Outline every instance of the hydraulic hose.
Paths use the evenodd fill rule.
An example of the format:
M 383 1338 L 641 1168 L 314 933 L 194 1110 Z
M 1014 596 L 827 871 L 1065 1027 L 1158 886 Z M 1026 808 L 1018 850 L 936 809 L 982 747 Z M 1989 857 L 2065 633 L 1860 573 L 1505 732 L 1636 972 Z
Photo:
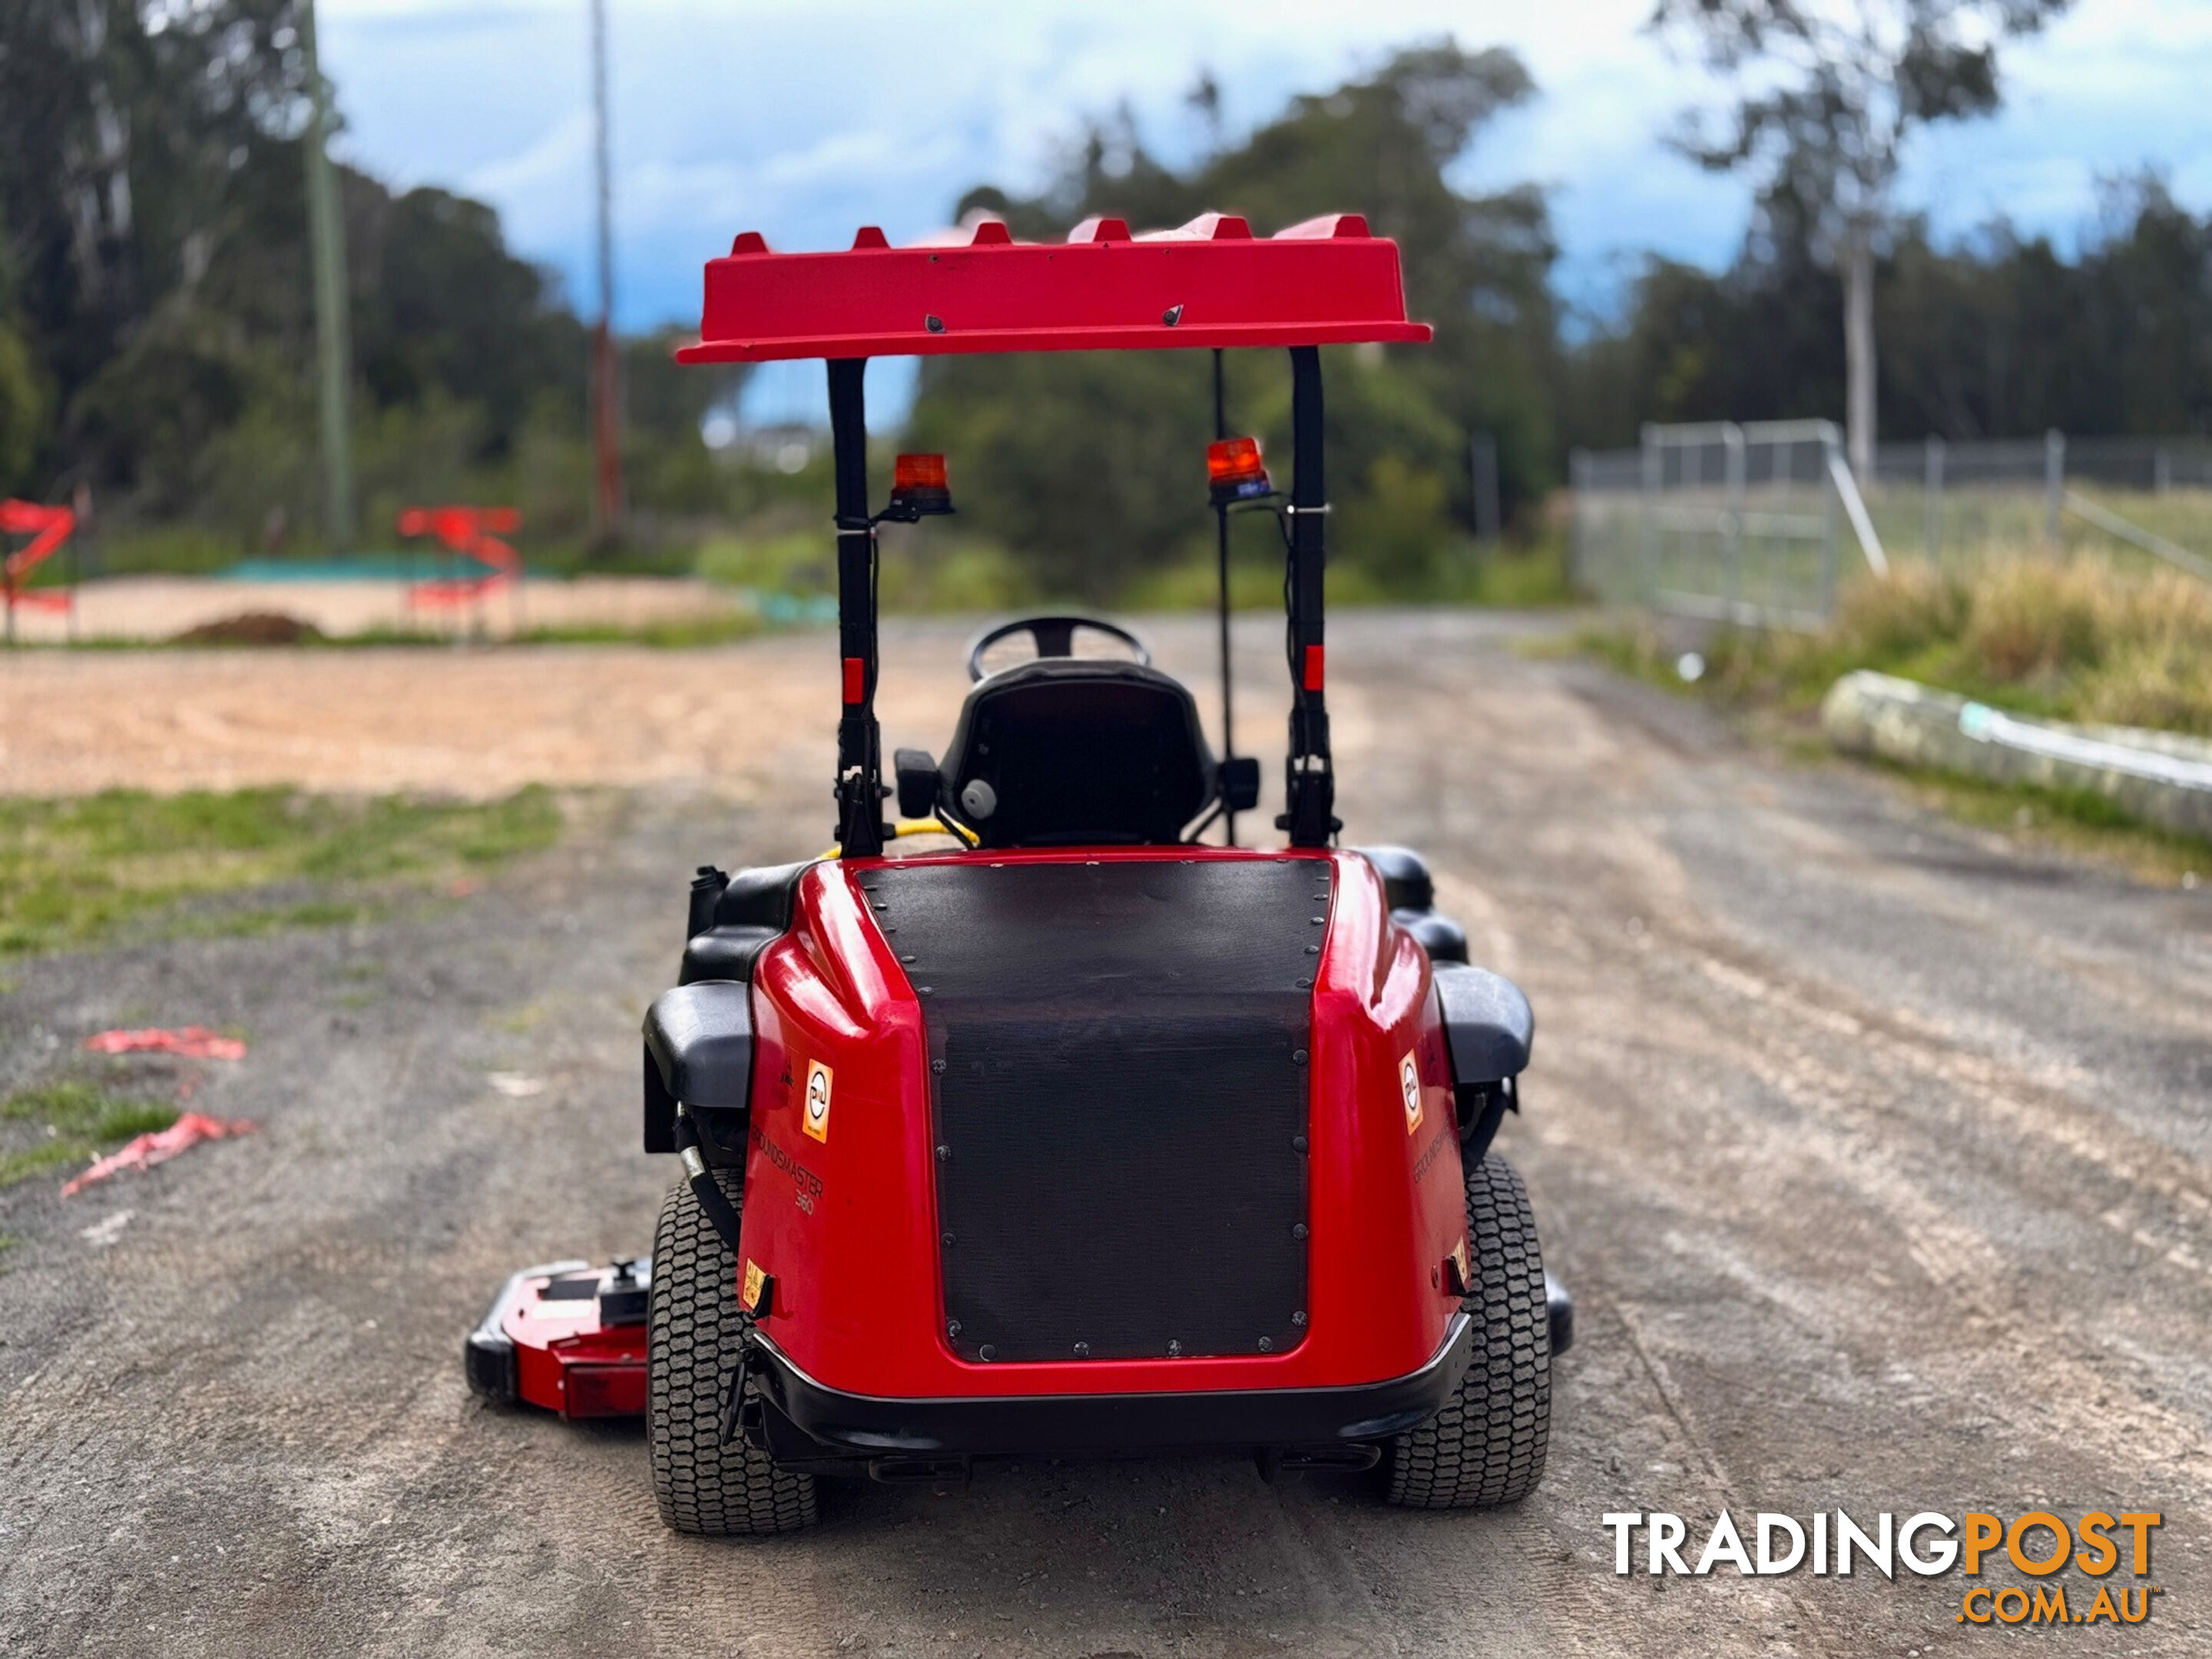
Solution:
M 735 1255 L 739 1249 L 740 1221 L 737 1211 L 722 1191 L 704 1159 L 697 1129 L 684 1105 L 679 1103 L 676 1111 L 673 1137 L 675 1146 L 692 1190 L 707 1218 Z

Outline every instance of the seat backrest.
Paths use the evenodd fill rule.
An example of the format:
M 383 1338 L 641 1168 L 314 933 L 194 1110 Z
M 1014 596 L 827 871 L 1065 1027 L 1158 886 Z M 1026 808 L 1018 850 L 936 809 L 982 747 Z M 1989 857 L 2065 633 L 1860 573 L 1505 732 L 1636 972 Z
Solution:
M 1214 795 L 1214 766 L 1190 692 L 1170 676 L 1139 663 L 1081 658 L 1042 658 L 988 677 L 970 690 L 941 769 L 950 808 L 990 847 L 1173 843 Z M 963 809 L 963 791 L 977 779 L 987 784 L 997 804 L 987 817 Z

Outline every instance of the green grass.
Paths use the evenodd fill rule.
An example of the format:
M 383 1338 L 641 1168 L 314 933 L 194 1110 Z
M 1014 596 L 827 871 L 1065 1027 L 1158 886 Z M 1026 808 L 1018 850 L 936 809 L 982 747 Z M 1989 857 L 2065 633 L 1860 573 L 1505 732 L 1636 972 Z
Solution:
M 61 1079 L 21 1090 L 0 1101 L 0 1120 L 33 1124 L 43 1138 L 29 1146 L 0 1152 L 0 1188 L 5 1188 L 46 1172 L 78 1164 L 140 1134 L 161 1131 L 176 1122 L 178 1109 L 172 1105 L 117 1096 L 82 1079 Z
M 1524 547 L 1508 544 L 1486 553 L 1476 566 L 1468 602 L 1481 606 L 1515 609 L 1548 608 L 1576 604 L 1580 599 L 1570 578 L 1568 546 L 1563 536 L 1550 534 Z
M 1694 694 L 1734 706 L 1809 711 L 1842 673 L 1862 668 L 1890 672 L 2029 715 L 2212 735 L 2212 586 L 2169 569 L 2148 572 L 2094 553 L 2061 557 L 2024 552 L 1954 569 L 1903 565 L 1887 580 L 1863 578 L 1844 592 L 1832 625 L 1814 635 L 1722 629 L 1704 643 L 1705 671 Z M 1581 635 L 1582 647 L 1626 672 L 1682 689 L 1675 667 L 1677 644 L 1655 623 L 1595 628 Z
M 74 1164 L 90 1156 L 93 1149 L 79 1141 L 66 1139 L 50 1139 L 25 1149 L 0 1153 L 0 1189 L 9 1188 L 48 1171 Z
M 586 624 L 528 629 L 517 642 L 531 644 L 629 644 L 664 649 L 684 649 L 732 643 L 755 637 L 765 631 L 768 625 L 760 617 L 746 611 L 729 611 L 708 616 L 634 625 Z
M 82 1140 L 120 1142 L 140 1133 L 167 1128 L 178 1115 L 173 1107 L 112 1096 L 88 1082 L 63 1079 L 18 1091 L 0 1103 L 0 1120 L 40 1121 L 52 1134 Z
M 392 884 L 434 881 L 550 846 L 562 829 L 561 806 L 547 789 L 532 786 L 495 803 L 452 803 L 392 796 L 349 799 L 280 788 L 161 795 L 127 789 L 64 799 L 0 799 L 0 957 L 93 945 L 127 925 L 151 924 L 165 933 L 231 934 L 352 922 L 374 913 Z M 298 884 L 320 884 L 326 894 L 302 899 Z M 257 890 L 289 888 L 257 903 Z
M 2119 866 L 2141 879 L 2165 885 L 2212 873 L 2212 842 L 2136 821 L 2111 799 L 2090 791 L 2049 789 L 2032 785 L 2008 786 L 1878 760 L 1872 763 L 1909 784 L 1924 805 L 1973 828 L 2002 834 L 2014 842 Z
M 1887 581 L 1863 580 L 1845 592 L 1832 624 L 1816 635 L 1722 629 L 1702 644 L 1703 674 L 1686 684 L 1677 668 L 1683 639 L 1649 620 L 1589 629 L 1577 637 L 1578 648 L 1624 672 L 1743 714 L 1790 748 L 1825 754 L 1811 718 L 1834 681 L 1851 670 L 1876 669 L 2032 716 L 2212 734 L 2212 586 L 2170 571 L 2147 571 L 2093 554 L 2059 557 L 2021 554 L 1949 570 L 1904 566 Z M 2140 823 L 2115 802 L 2092 791 L 2006 786 L 1882 763 L 1913 785 L 1927 804 L 1966 823 L 2121 864 L 2151 879 L 2172 879 L 2212 866 L 2212 848 L 2201 839 Z

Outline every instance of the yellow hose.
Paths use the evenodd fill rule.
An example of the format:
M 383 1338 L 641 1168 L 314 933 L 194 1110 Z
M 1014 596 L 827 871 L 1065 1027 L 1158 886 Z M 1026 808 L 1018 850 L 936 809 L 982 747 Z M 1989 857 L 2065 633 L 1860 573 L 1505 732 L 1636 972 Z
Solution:
M 960 842 L 964 848 L 971 849 L 978 843 L 968 832 L 940 818 L 933 817 L 926 819 L 900 819 L 894 823 L 892 832 L 895 838 L 924 835 L 944 835 Z M 841 849 L 834 845 L 817 855 L 823 859 L 833 859 L 841 856 Z

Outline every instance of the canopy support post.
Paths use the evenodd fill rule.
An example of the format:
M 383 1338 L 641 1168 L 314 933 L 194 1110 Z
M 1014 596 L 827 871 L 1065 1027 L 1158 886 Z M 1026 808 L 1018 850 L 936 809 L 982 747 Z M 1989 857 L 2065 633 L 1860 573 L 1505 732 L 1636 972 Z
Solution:
M 864 392 L 865 358 L 830 359 L 827 367 L 835 471 L 842 700 L 836 793 L 838 805 L 837 839 L 842 857 L 878 857 L 884 848 L 880 733 L 873 707 L 878 673 L 877 541 L 869 510 Z
M 1234 757 L 1231 629 L 1231 544 L 1228 505 L 1225 501 L 1216 505 L 1218 571 L 1218 621 L 1222 708 L 1222 759 L 1224 763 Z M 1212 350 L 1212 381 L 1215 439 L 1226 439 L 1224 351 L 1218 347 Z M 1224 807 L 1224 845 L 1237 846 L 1236 811 Z
M 1325 698 L 1324 611 L 1325 523 L 1328 509 L 1323 470 L 1323 404 L 1319 349 L 1306 345 L 1290 347 L 1292 371 L 1293 477 L 1286 587 L 1287 649 L 1293 694 L 1286 771 L 1286 809 L 1276 826 L 1287 830 L 1293 848 L 1326 848 L 1342 825 L 1334 814 L 1334 777 Z

